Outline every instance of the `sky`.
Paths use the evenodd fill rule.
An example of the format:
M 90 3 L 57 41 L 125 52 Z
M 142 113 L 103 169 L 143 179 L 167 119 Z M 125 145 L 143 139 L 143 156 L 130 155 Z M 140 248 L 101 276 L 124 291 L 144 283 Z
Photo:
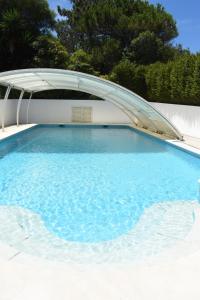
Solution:
M 168 12 L 172 14 L 174 18 L 177 21 L 177 25 L 179 33 L 179 37 L 175 39 L 174 43 L 181 43 L 185 48 L 189 48 L 193 52 L 200 52 L 200 0 L 149 0 L 152 4 L 161 3 L 165 7 Z M 70 1 L 66 0 L 49 0 L 49 5 L 50 3 L 51 8 L 55 9 L 59 5 L 62 7 L 70 7 Z

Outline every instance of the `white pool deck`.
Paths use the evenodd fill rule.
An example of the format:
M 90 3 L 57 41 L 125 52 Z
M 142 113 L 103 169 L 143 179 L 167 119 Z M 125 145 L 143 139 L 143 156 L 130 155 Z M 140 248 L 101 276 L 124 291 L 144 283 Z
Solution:
M 46 261 L 23 253 L 19 255 L 15 248 L 0 244 L 0 300 L 88 300 L 200 300 L 200 248 L 194 248 L 194 251 L 186 254 L 181 253 L 181 249 L 195 241 L 200 242 L 200 204 L 196 211 L 196 221 L 193 228 L 188 237 L 170 250 L 171 255 L 166 254 L 162 258 L 150 263 L 131 264 L 117 265 L 113 264 L 95 265 L 75 265 Z M 5 133 L 0 133 L 0 139 L 26 129 L 34 125 L 21 125 L 20 127 L 12 126 L 6 129 Z M 191 144 L 197 148 L 185 145 L 187 150 L 194 150 L 200 154 L 200 141 L 192 142 L 187 140 L 188 144 Z M 184 146 L 182 142 L 174 142 L 179 145 Z

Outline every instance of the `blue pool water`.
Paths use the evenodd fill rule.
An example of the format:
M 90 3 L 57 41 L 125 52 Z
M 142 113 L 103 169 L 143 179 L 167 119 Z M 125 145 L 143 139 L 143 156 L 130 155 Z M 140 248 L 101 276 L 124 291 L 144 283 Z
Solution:
M 0 205 L 9 205 L 28 209 L 40 215 L 49 231 L 59 237 L 69 241 L 88 242 L 94 243 L 111 240 L 129 232 L 137 222 L 146 208 L 158 202 L 182 200 L 193 200 L 197 198 L 197 181 L 200 177 L 200 159 L 177 149 L 166 143 L 126 127 L 112 127 L 66 126 L 62 127 L 51 125 L 53 126 L 37 126 L 0 143 Z

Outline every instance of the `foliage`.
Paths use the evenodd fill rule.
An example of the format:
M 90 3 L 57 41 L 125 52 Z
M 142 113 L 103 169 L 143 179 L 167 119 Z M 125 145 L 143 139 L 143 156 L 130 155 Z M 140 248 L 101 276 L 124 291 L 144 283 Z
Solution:
M 33 54 L 32 43 L 39 35 L 48 33 L 52 29 L 54 28 L 54 14 L 49 8 L 48 4 L 46 0 L 0 0 L 0 70 L 8 70 L 18 68 L 22 68 L 28 66 Z
M 200 105 L 200 55 L 199 53 L 196 57 L 194 65 L 193 75 L 193 79 L 191 89 L 191 96 L 193 100 L 195 103 L 196 104 Z
M 40 67 L 68 69 L 93 74 L 120 84 L 144 97 L 150 101 L 200 105 L 200 53 L 195 55 L 180 45 L 175 46 L 173 40 L 178 34 L 175 19 L 160 5 L 151 5 L 149 1 L 137 0 L 71 0 L 72 8 L 68 9 L 58 7 L 58 11 L 62 18 L 56 21 L 54 12 L 50 10 L 47 0 L 0 0 L 0 71 L 31 67 Z M 37 97 L 63 98 L 61 97 L 78 98 L 92 97 L 83 93 L 75 93 L 67 91 L 47 91 L 43 93 L 38 93 Z M 5 88 L 0 87 L 0 98 L 5 92 Z M 10 96 L 15 97 L 18 92 L 14 91 Z
M 50 36 L 40 36 L 37 40 L 33 42 L 33 49 L 35 50 L 35 54 L 33 58 L 33 67 L 53 68 L 57 68 L 66 69 L 68 65 L 69 61 L 69 56 L 66 49 L 59 41 L 59 40 Z
M 178 48 L 174 48 L 171 44 L 163 44 L 163 43 L 160 38 L 158 38 L 155 34 L 155 33 L 149 31 L 145 31 L 145 32 L 140 33 L 138 37 L 132 40 L 127 54 L 128 58 L 138 64 L 148 65 L 158 61 L 164 62 L 174 58 L 179 53 L 177 52 L 182 50 Z
M 78 50 L 71 55 L 68 68 L 71 70 L 87 73 L 97 75 L 97 74 L 91 64 L 91 55 L 90 55 L 83 50 L 81 49 L 79 50 Z
M 185 54 L 178 59 L 172 61 L 165 64 L 161 63 L 157 63 L 152 65 L 148 67 L 146 74 L 146 81 L 148 93 L 147 96 L 150 101 L 164 102 L 171 103 L 187 104 L 194 105 L 200 105 L 200 54 L 194 55 Z
M 73 7 L 72 10 L 58 8 L 60 13 L 63 17 L 67 17 L 65 21 L 62 20 L 57 29 L 59 38 L 60 38 L 65 46 L 68 47 L 73 39 L 73 51 L 81 48 L 90 53 L 94 51 L 100 53 L 105 44 L 109 42 L 120 48 L 122 54 L 131 51 L 131 44 L 134 44 L 135 39 L 141 38 L 140 34 L 147 31 L 153 34 L 153 37 L 155 41 L 155 47 L 159 47 L 160 52 L 162 48 L 161 46 L 167 45 L 171 40 L 177 36 L 177 31 L 176 24 L 171 15 L 167 13 L 161 5 L 153 6 L 146 1 L 138 0 L 92 0 L 82 1 L 72 0 Z M 149 53 L 147 61 L 150 60 L 151 53 Z M 118 54 L 118 63 L 121 58 Z
M 144 97 L 146 96 L 146 92 L 145 73 L 145 68 L 141 66 L 137 66 L 136 64 L 132 63 L 129 60 L 125 59 L 115 66 L 111 74 L 110 75 L 109 79 L 133 91 Z
M 121 46 L 119 41 L 114 39 L 110 39 L 104 41 L 101 46 L 97 47 L 94 47 L 91 52 L 92 52 L 92 64 L 96 70 L 102 74 L 108 74 L 119 61 L 122 57 L 122 51 Z

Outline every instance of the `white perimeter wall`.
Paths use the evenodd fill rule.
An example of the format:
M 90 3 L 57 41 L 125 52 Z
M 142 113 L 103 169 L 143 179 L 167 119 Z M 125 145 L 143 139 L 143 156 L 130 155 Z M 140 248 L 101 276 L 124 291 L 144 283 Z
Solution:
M 187 135 L 200 138 L 200 107 L 181 105 L 168 104 L 158 103 L 150 103 L 172 122 L 181 133 Z
M 5 122 L 5 126 L 9 126 L 10 125 L 16 124 L 16 115 L 17 105 L 17 101 L 13 100 L 8 100 L 6 105 L 5 120 L 4 118 Z M 3 104 L 3 100 L 1 100 L 0 103 L 0 129 L 1 127 L 2 118 Z
M 92 119 L 93 123 L 130 123 L 129 117 L 116 106 L 111 103 L 106 101 L 84 100 L 32 100 L 30 103 L 28 121 L 30 123 L 38 123 L 42 124 L 49 123 L 68 123 L 72 121 L 72 107 L 77 107 L 81 106 L 88 107 L 92 107 L 93 112 L 92 115 Z M 23 100 L 22 107 L 20 114 L 20 123 L 27 123 L 27 100 Z
M 92 106 L 93 110 L 93 123 L 130 123 L 130 121 L 126 114 L 121 111 L 118 107 L 109 102 L 105 101 L 83 100 L 32 100 L 30 106 L 28 123 L 66 123 L 71 122 L 71 110 L 72 106 Z M 172 122 L 182 134 L 184 134 L 200 138 L 200 107 L 180 105 L 157 103 L 150 103 L 156 108 Z M 5 118 L 5 124 L 8 125 L 16 124 L 16 118 L 17 100 L 8 100 L 7 103 Z M 28 100 L 23 100 L 20 115 L 20 123 L 27 123 L 27 115 L 26 113 Z M 3 101 L 0 101 L 0 121 L 2 114 L 2 107 Z

